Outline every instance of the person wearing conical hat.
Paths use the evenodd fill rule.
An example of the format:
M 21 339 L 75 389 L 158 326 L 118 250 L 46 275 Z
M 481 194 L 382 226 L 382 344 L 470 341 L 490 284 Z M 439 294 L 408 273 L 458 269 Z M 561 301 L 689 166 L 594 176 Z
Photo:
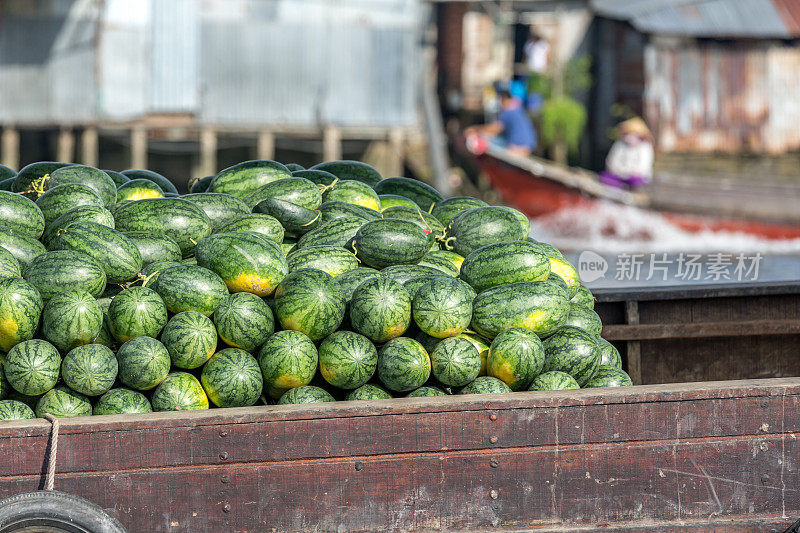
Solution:
M 635 117 L 620 123 L 617 127 L 618 138 L 614 143 L 606 159 L 606 170 L 600 173 L 600 181 L 605 184 L 621 188 L 637 189 L 649 184 L 652 180 L 654 157 L 654 142 L 652 134 L 643 119 Z

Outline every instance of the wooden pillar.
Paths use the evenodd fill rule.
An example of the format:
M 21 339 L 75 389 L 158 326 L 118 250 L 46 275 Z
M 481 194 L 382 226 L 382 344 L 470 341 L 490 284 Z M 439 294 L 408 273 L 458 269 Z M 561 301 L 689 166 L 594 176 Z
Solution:
M 4 126 L 0 140 L 0 145 L 2 152 L 2 164 L 15 170 L 19 170 L 20 156 L 20 146 L 19 131 L 12 126 Z
M 327 161 L 340 160 L 342 157 L 342 149 L 341 130 L 337 127 L 329 124 L 323 131 L 323 161 Z
M 99 150 L 98 133 L 96 127 L 92 126 L 88 126 L 83 130 L 81 138 L 81 149 L 82 153 L 81 160 L 84 165 L 96 167 L 99 162 Z
M 131 131 L 131 148 L 130 146 L 131 158 L 130 167 L 143 169 L 147 167 L 147 155 L 148 133 L 144 126 L 135 126 Z
M 217 171 L 217 132 L 213 127 L 207 126 L 200 131 L 200 170 L 199 174 L 202 176 L 216 175 Z
M 385 177 L 399 176 L 403 176 L 404 150 L 404 131 L 400 128 L 393 128 L 389 133 L 388 141 L 389 147 L 389 155 L 387 165 L 389 171 Z
M 57 144 L 57 148 L 56 161 L 66 163 L 72 163 L 74 160 L 75 138 L 74 133 L 70 128 L 62 128 L 59 132 Z
M 640 341 L 627 341 L 627 371 L 634 385 L 642 385 L 641 355 L 641 345 Z M 625 303 L 626 322 L 630 325 L 639 325 L 639 320 L 638 301 L 630 300 Z
M 275 156 L 275 138 L 273 132 L 267 130 L 263 130 L 258 133 L 257 148 L 257 157 L 261 160 L 273 160 Z

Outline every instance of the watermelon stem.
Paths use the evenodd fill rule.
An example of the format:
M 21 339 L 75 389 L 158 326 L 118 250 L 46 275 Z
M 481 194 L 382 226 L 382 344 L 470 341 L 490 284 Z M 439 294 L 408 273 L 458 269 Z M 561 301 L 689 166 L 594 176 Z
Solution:
M 50 174 L 45 174 L 44 176 L 30 183 L 30 188 L 17 194 L 22 195 L 32 193 L 36 193 L 38 197 L 43 195 L 45 191 L 44 188 L 45 183 L 50 179 Z
M 320 189 L 320 193 L 323 194 L 330 191 L 334 189 L 335 185 L 338 183 L 339 179 L 337 176 L 331 184 L 326 186 L 321 184 L 318 185 Z
M 449 238 L 443 240 L 444 245 L 447 250 L 452 251 L 454 248 L 453 244 L 456 239 L 455 237 L 449 237 Z

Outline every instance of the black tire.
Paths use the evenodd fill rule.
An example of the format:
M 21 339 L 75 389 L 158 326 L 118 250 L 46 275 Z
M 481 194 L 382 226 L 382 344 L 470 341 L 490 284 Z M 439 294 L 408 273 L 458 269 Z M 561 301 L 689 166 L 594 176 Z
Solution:
M 86 500 L 73 495 L 54 491 L 38 491 L 16 495 L 0 501 L 0 533 L 111 533 L 126 533 L 124 527 L 115 519 L 98 506 Z

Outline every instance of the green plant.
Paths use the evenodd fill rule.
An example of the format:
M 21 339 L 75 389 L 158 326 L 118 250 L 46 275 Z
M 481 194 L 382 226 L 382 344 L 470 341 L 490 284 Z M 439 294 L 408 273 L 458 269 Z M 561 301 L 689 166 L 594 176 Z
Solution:
M 569 96 L 564 96 L 556 98 L 551 98 L 543 104 L 541 116 L 541 129 L 542 139 L 546 145 L 553 147 L 559 144 L 563 145 L 572 153 L 577 152 L 580 140 L 584 130 L 587 118 L 586 110 L 584 106 Z

